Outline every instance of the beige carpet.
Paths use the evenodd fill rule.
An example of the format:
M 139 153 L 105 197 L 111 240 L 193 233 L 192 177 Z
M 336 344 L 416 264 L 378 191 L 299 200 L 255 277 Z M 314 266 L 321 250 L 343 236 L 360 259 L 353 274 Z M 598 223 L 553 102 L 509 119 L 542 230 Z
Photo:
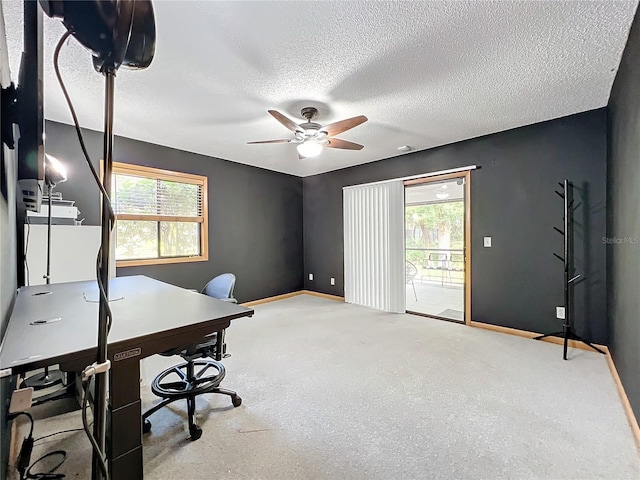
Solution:
M 145 479 L 636 479 L 640 478 L 639 456 L 610 372 L 603 355 L 580 350 L 570 350 L 571 361 L 562 361 L 562 347 L 417 316 L 390 314 L 305 295 L 255 307 L 255 317 L 236 320 L 228 332 L 227 376 L 223 386 L 239 391 L 244 404 L 232 409 L 228 397 L 211 395 L 199 399 L 199 423 L 205 432 L 197 442 L 188 441 L 183 402 L 152 415 L 153 431 L 145 437 Z M 82 432 L 54 436 L 39 443 L 32 457 L 54 449 L 67 449 L 69 458 L 60 470 L 70 478 L 88 479 L 90 451 Z M 80 425 L 79 412 L 70 412 L 36 422 L 35 437 Z M 147 385 L 154 374 L 175 360 L 156 356 L 144 362 L 143 371 Z M 144 385 L 143 398 L 147 407 L 156 401 Z

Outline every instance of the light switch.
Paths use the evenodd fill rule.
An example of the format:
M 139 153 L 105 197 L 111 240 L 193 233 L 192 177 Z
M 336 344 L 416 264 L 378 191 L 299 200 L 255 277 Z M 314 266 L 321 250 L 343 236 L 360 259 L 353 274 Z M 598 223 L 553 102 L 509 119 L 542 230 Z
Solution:
M 484 237 L 484 247 L 491 247 L 492 245 L 492 237 Z
M 311 282 L 313 279 L 313 273 L 309 273 L 308 277 Z
M 335 285 L 335 278 L 333 277 L 330 278 L 330 283 L 331 285 Z

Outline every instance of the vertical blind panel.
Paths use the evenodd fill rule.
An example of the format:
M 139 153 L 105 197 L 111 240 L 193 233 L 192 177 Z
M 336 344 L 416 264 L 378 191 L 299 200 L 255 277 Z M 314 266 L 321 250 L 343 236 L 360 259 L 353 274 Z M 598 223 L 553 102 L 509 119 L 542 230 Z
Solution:
M 405 312 L 404 252 L 403 248 L 404 234 L 404 186 L 401 181 L 355 187 L 350 187 L 343 190 L 344 220 L 345 301 L 390 312 Z

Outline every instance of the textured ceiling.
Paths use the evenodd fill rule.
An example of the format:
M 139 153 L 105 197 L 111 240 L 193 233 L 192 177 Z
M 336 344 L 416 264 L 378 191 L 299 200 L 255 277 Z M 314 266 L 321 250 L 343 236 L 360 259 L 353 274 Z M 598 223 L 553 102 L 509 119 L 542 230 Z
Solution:
M 305 176 L 399 155 L 398 146 L 409 145 L 415 151 L 606 106 L 638 1 L 544 1 L 260 2 L 196 2 L 154 1 L 158 36 L 155 59 L 145 71 L 120 70 L 116 84 L 116 113 L 114 129 L 118 135 L 292 174 Z M 246 145 L 247 141 L 293 137 L 291 133 L 267 114 L 267 109 L 276 109 L 299 122 L 303 106 L 316 106 L 321 114 L 315 120 L 323 124 L 362 114 L 370 121 L 338 136 L 365 146 L 361 151 L 326 149 L 318 158 L 298 160 L 294 144 Z M 102 129 L 103 78 L 93 70 L 89 53 L 71 39 L 60 55 L 61 68 L 84 128 Z M 51 59 L 54 46 L 64 30 L 60 22 L 45 16 L 45 114 L 48 119 L 72 123 L 54 76 Z M 13 77 L 17 77 L 21 42 L 21 2 L 3 0 Z

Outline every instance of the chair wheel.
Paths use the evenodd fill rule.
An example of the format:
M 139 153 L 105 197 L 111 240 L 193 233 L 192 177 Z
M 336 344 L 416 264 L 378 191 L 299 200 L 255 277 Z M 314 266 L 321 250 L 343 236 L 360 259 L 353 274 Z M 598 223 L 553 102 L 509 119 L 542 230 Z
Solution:
M 198 425 L 194 425 L 189 427 L 191 439 L 193 441 L 198 440 L 202 435 L 202 430 Z
M 143 423 L 143 427 L 142 430 L 144 434 L 149 433 L 151 430 L 152 425 L 150 421 L 147 419 L 145 419 Z
M 241 405 L 242 401 L 241 397 L 240 397 L 237 395 L 236 395 L 232 397 L 232 403 L 234 407 L 237 407 Z

